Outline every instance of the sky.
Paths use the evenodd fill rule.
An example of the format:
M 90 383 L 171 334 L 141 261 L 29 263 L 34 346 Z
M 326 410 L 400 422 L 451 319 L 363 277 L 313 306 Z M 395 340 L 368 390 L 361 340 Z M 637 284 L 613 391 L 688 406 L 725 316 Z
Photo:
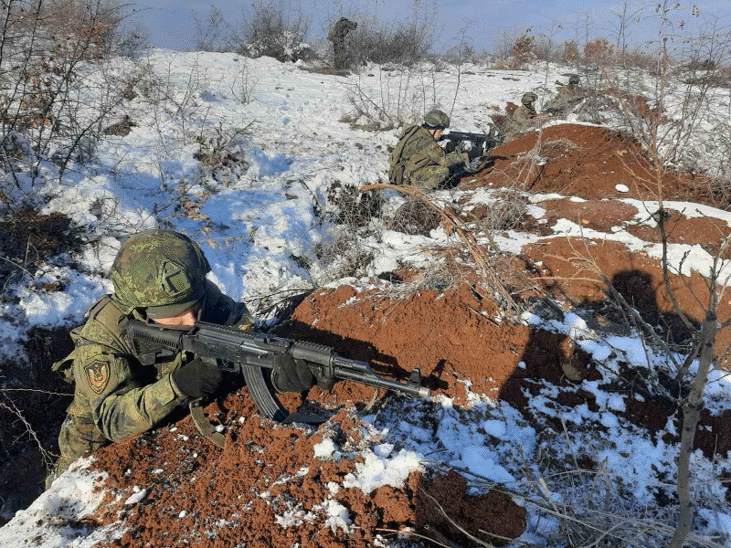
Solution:
M 293 14 L 310 22 L 308 39 L 313 42 L 322 41 L 330 24 L 344 14 L 354 20 L 375 16 L 380 21 L 406 21 L 415 19 L 415 15 L 434 21 L 436 50 L 446 50 L 460 42 L 463 34 L 476 50 L 491 52 L 508 37 L 514 38 L 529 29 L 534 34 L 543 34 L 559 43 L 573 39 L 583 44 L 587 29 L 593 37 L 603 36 L 615 43 L 619 20 L 617 15 L 623 11 L 622 0 L 594 0 L 590 2 L 574 0 L 341 0 L 273 0 L 285 14 Z M 132 5 L 148 30 L 151 46 L 190 51 L 195 45 L 196 35 L 193 13 L 203 22 L 211 6 L 217 7 L 225 15 L 227 23 L 234 26 L 243 20 L 243 10 L 254 3 L 237 0 L 221 0 L 203 3 L 192 0 L 150 0 Z M 713 0 L 705 2 L 684 3 L 672 14 L 676 22 L 682 18 L 690 28 L 698 28 L 717 18 L 724 27 L 731 25 L 731 2 Z M 635 2 L 627 2 L 627 13 L 634 16 L 634 21 L 626 28 L 629 41 L 643 41 L 653 38 L 659 26 L 654 11 L 657 2 Z M 690 15 L 689 10 L 696 4 L 701 12 L 698 16 Z M 644 22 L 638 23 L 636 17 L 644 18 Z
M 42 166 L 54 186 L 21 179 L 45 204 L 44 213 L 63 212 L 79 225 L 119 234 L 154 226 L 157 216 L 202 242 L 213 271 L 208 276 L 230 296 L 252 303 L 287 289 L 309 288 L 314 283 L 358 283 L 355 279 L 338 278 L 335 264 L 320 264 L 313 256 L 313 247 L 337 235 L 338 227 L 319 220 L 312 203 L 327 204 L 326 191 L 335 181 L 355 185 L 377 182 L 387 172 L 387 147 L 397 143 L 396 131 L 367 132 L 340 121 L 352 108 L 350 90 L 356 84 L 375 98 L 388 84 L 387 74 L 382 79 L 316 74 L 266 58 L 243 61 L 234 54 L 155 52 L 147 60 L 149 71 L 159 76 L 170 102 L 140 97 L 119 107 L 138 124 L 128 136 L 101 139 L 96 161 L 71 171 L 56 185 L 52 164 Z M 539 444 L 549 443 L 508 404 L 491 402 L 485 394 L 472 394 L 473 407 L 463 410 L 446 397 L 436 401 L 438 427 L 427 432 L 420 424 L 431 424 L 417 405 L 381 414 L 378 424 L 365 422 L 371 441 L 357 474 L 344 478 L 344 484 L 369 492 L 381 482 L 397 485 L 424 460 L 436 459 L 498 482 L 519 482 L 524 469 L 512 455 L 540 453 Z M 0 355 L 17 355 L 30 328 L 78 325 L 84 310 L 111 285 L 106 276 L 120 242 L 110 234 L 91 247 L 71 265 L 47 264 L 29 280 L 6 288 L 0 316 Z M 591 430 L 570 432 L 572 446 L 600 446 L 608 475 L 621 476 L 640 506 L 654 503 L 653 481 L 673 475 L 676 448 L 665 445 L 661 431 L 653 439 L 629 427 L 620 416 L 623 402 L 601 393 L 598 382 L 585 381 L 581 388 L 595 393 L 600 409 L 595 412 L 582 405 L 565 418 L 568 422 L 602 424 L 610 433 L 593 439 Z M 0 547 L 22 547 L 29 538 L 44 539 L 34 546 L 80 548 L 114 536 L 110 528 L 96 529 L 93 537 L 83 538 L 72 528 L 56 526 L 60 516 L 77 518 L 97 506 L 103 493 L 94 490 L 95 478 L 78 469 L 65 474 L 27 510 L 0 529 Z M 488 121 L 485 97 L 500 105 L 563 75 L 559 66 L 549 72 L 495 71 L 479 68 L 461 82 L 452 124 L 466 131 L 479 131 Z M 208 180 L 188 191 L 208 194 L 197 216 L 175 215 L 170 206 L 177 196 L 163 181 L 196 181 L 201 164 L 193 157 L 200 150 L 195 135 L 215 136 L 217 127 L 230 130 L 252 124 L 247 140 L 229 142 L 231 154 L 243 154 L 249 164 L 232 179 Z M 621 362 L 662 368 L 665 357 L 646 353 L 641 339 L 632 336 L 597 339 L 580 317 L 568 310 L 562 318 L 547 320 L 528 312 L 523 318 L 524 323 L 569 335 L 607 371 L 617 371 Z M 374 256 L 363 283 L 406 262 L 420 267 L 438 259 L 439 254 L 424 254 L 425 246 L 449 246 L 452 238 L 440 226 L 427 236 L 412 236 L 384 229 L 382 239 L 370 237 L 359 243 Z M 731 515 L 713 469 L 731 466 L 726 458 L 712 463 L 695 454 L 699 477 L 709 497 L 697 501 L 699 511 L 708 513 L 707 523 L 731 538 Z M 557 225 L 557 232 L 622 242 L 655 258 L 662 255 L 662 245 L 645 242 L 621 228 L 600 234 L 565 219 Z M 706 272 L 712 258 L 701 246 L 670 245 L 669 258 L 673 264 Z M 541 546 L 559 529 L 556 520 L 530 512 L 528 532 L 519 540 Z M 731 404 L 730 382 L 715 370 L 707 395 L 712 410 L 719 412 Z M 462 197 L 488 206 L 497 200 L 488 189 L 460 190 L 435 192 L 435 198 L 462 204 Z M 513 253 L 545 236 L 507 231 L 494 239 L 504 252 Z M 731 225 L 731 213 L 690 204 L 667 202 L 665 208 L 716 217 Z M 528 403 L 537 412 L 556 418 L 557 414 L 549 388 Z M 92 93 L 103 74 L 91 71 L 78 81 Z M 251 101 L 240 101 L 241 74 L 249 77 Z M 325 443 L 314 450 L 325 459 L 341 448 Z M 454 90 L 445 73 L 441 99 L 451 101 Z M 636 202 L 638 224 L 652 222 L 645 207 Z M 139 70 L 132 60 L 120 60 L 119 74 Z M 553 196 L 532 198 L 531 213 L 540 218 L 541 201 Z M 393 210 L 404 201 L 395 193 L 388 195 L 387 209 Z M 333 507 L 333 521 L 348 525 L 342 508 Z M 307 272 L 292 258 L 305 256 L 313 259 Z M 64 291 L 44 292 L 33 289 L 47 284 L 64 287 Z M 144 497 L 145 485 L 127 503 L 136 506 Z M 552 447 L 560 455 L 567 451 L 563 436 Z M 215 234 L 204 231 L 206 218 L 216 229 Z

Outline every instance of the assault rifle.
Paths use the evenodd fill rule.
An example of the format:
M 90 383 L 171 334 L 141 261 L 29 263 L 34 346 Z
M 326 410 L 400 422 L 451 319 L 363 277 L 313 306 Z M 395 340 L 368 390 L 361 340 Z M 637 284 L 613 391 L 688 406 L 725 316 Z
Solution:
M 125 328 L 127 341 L 142 364 L 154 364 L 157 357 L 170 356 L 182 351 L 191 353 L 203 359 L 215 359 L 222 370 L 243 374 L 248 390 L 261 414 L 266 418 L 279 422 L 304 422 L 309 423 L 324 422 L 304 415 L 289 414 L 273 395 L 264 373 L 264 369 L 272 369 L 278 356 L 287 354 L 296 360 L 304 360 L 320 386 L 331 387 L 335 379 L 349 380 L 411 396 L 429 397 L 431 393 L 428 388 L 421 386 L 421 373 L 419 368 L 412 370 L 408 381 L 403 383 L 378 376 L 367 362 L 348 359 L 336 354 L 331 347 L 306 341 L 299 341 L 257 332 L 245 332 L 238 329 L 200 321 L 191 327 L 175 327 L 150 324 L 137 320 L 130 320 Z M 199 400 L 190 404 L 192 419 L 200 433 L 223 448 L 224 435 L 214 431 L 212 425 L 204 415 Z
M 454 151 L 466 152 L 470 160 L 482 156 L 487 156 L 489 150 L 503 143 L 503 137 L 493 128 L 486 134 L 452 131 L 442 135 L 440 141 L 446 141 L 444 148 L 445 152 L 450 153 Z

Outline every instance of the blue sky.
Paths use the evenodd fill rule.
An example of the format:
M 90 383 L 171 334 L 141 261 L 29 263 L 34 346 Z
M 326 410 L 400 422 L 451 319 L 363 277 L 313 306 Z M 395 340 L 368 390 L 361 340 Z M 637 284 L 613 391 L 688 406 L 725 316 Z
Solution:
M 437 12 L 435 18 L 437 49 L 445 49 L 458 42 L 463 30 L 475 49 L 490 51 L 507 36 L 515 36 L 530 28 L 533 34 L 543 33 L 559 43 L 572 38 L 583 44 L 588 30 L 592 37 L 605 36 L 613 43 L 616 39 L 619 17 L 625 3 L 628 12 L 643 19 L 639 24 L 635 17 L 627 32 L 629 41 L 644 42 L 657 34 L 658 24 L 654 9 L 658 2 L 645 2 L 614 0 L 594 0 L 590 2 L 572 0 L 303 0 L 273 0 L 285 12 L 301 16 L 310 23 L 308 39 L 315 43 L 325 36 L 328 25 L 343 14 L 355 19 L 376 17 L 380 21 L 413 20 L 415 6 L 422 12 Z M 192 14 L 194 10 L 203 21 L 211 6 L 215 6 L 225 14 L 227 23 L 235 25 L 243 20 L 243 9 L 250 9 L 252 0 L 214 0 L 205 3 L 194 0 L 148 0 L 144 3 L 134 4 L 139 18 L 148 31 L 151 45 L 173 49 L 193 49 L 196 35 Z M 697 28 L 716 18 L 724 28 L 731 25 L 731 2 L 714 0 L 706 2 L 681 3 L 681 9 L 672 13 L 676 26 L 682 18 L 689 28 Z M 691 15 L 690 10 L 693 5 L 699 6 L 700 16 Z

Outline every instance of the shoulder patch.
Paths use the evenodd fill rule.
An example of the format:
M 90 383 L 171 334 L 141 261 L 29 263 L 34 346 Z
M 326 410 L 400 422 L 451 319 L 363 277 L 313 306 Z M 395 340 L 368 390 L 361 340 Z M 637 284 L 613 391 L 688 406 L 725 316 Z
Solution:
M 109 364 L 105 361 L 95 361 L 83 368 L 87 376 L 91 388 L 95 393 L 100 394 L 103 392 L 107 385 L 110 377 L 110 371 Z

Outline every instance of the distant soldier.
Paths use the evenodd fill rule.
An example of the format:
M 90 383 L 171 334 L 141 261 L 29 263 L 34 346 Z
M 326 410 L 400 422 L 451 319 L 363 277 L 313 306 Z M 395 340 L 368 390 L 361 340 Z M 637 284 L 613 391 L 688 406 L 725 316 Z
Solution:
M 138 356 L 125 336 L 125 326 L 130 319 L 169 326 L 190 327 L 198 320 L 250 330 L 254 320 L 245 305 L 223 294 L 215 284 L 206 278 L 210 267 L 200 247 L 188 237 L 170 230 L 154 229 L 131 236 L 121 246 L 111 268 L 114 293 L 100 298 L 87 312 L 85 323 L 70 333 L 77 347 L 65 358 L 52 367 L 75 384 L 74 399 L 69 407 L 59 435 L 60 459 L 46 481 L 47 486 L 85 452 L 138 435 L 156 426 L 183 402 L 209 397 L 214 394 L 223 377 L 218 365 L 184 352 L 173 355 Z M 314 381 L 308 368 L 288 359 L 277 365 L 272 372 L 271 382 L 278 392 L 300 392 L 309 388 Z
M 576 75 L 571 75 L 567 84 L 561 85 L 558 89 L 556 97 L 551 100 L 542 111 L 552 115 L 557 115 L 564 112 L 583 98 L 584 94 L 584 90 L 580 85 L 580 78 Z
M 349 20 L 345 17 L 341 17 L 335 24 L 328 34 L 328 40 L 332 42 L 334 51 L 334 69 L 340 70 L 348 68 L 347 53 L 345 45 L 345 39 L 348 33 L 357 28 L 357 23 Z
M 464 165 L 468 158 L 467 154 L 456 150 L 448 155 L 438 143 L 442 136 L 443 130 L 449 127 L 450 120 L 447 114 L 439 110 L 433 110 L 426 114 L 422 125 L 411 125 L 404 130 L 390 157 L 389 178 L 392 184 L 419 186 L 423 188 L 432 190 L 442 187 L 447 186 L 460 171 L 459 167 Z
M 532 125 L 537 118 L 537 113 L 534 105 L 538 98 L 537 94 L 533 92 L 526 92 L 521 99 L 521 106 L 516 109 L 507 123 L 505 133 L 508 135 L 513 135 L 522 132 Z

